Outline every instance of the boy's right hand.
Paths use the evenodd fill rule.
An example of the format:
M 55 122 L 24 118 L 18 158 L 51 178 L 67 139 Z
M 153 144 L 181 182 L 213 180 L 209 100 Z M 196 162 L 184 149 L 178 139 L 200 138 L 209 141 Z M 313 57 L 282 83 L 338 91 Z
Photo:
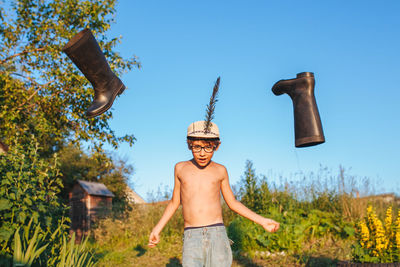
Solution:
M 159 242 L 160 240 L 159 233 L 153 232 L 152 231 L 149 238 L 149 242 L 148 247 L 152 248 L 156 246 Z

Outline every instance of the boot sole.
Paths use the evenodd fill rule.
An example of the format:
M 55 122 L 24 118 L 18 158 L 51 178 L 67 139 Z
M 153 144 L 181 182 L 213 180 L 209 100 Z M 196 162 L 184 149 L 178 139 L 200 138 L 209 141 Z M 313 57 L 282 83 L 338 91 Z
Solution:
M 112 100 L 106 105 L 101 109 L 98 112 L 91 114 L 86 113 L 86 114 L 88 118 L 92 118 L 100 115 L 107 111 L 109 109 L 110 109 L 113 104 L 114 101 L 117 95 L 121 95 L 124 91 L 126 88 L 124 84 L 121 84 L 121 86 L 119 90 L 115 90 L 114 94 L 112 96 Z
M 325 139 L 323 135 L 319 135 L 317 136 L 305 137 L 296 139 L 295 142 L 295 147 L 299 148 L 313 146 L 321 144 L 325 142 Z

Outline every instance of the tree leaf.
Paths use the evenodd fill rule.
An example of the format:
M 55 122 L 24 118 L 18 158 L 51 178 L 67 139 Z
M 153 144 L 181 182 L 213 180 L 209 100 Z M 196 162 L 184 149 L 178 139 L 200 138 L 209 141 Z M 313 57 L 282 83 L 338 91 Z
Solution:
M 2 198 L 0 200 L 0 211 L 5 210 L 6 210 L 12 207 L 12 203 L 9 200 Z

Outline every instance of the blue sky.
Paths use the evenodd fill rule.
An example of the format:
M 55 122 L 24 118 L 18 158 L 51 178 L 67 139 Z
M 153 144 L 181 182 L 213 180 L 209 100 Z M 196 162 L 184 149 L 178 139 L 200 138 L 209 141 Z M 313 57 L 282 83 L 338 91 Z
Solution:
M 400 160 L 400 113 L 398 103 L 400 96 L 400 33 L 400 1 L 150 1 L 137 1 L 119 0 L 115 21 L 109 33 L 110 37 L 123 36 L 122 43 L 116 48 L 125 58 L 136 54 L 143 65 L 142 69 L 129 72 L 121 77 L 128 89 L 113 104 L 114 119 L 110 122 L 117 135 L 134 134 L 137 140 L 133 147 L 124 144 L 116 153 L 133 165 L 135 170 L 132 180 L 136 192 L 143 196 L 160 186 L 173 188 L 173 167 L 176 162 L 191 159 L 191 154 L 186 145 L 186 129 L 191 122 L 203 119 L 216 77 L 221 76 L 221 84 L 214 122 L 220 127 L 222 144 L 213 159 L 227 167 L 231 184 L 237 183 L 244 171 L 246 159 L 252 160 L 258 174 L 265 174 L 272 183 L 280 176 L 296 180 L 296 174 L 317 172 L 321 166 L 326 167 L 336 176 L 340 164 L 346 168 L 348 174 L 361 178 L 368 177 L 375 182 L 377 192 L 393 192 L 400 194 L 400 172 L 398 168 Z M 304 71 L 314 72 L 316 80 L 315 93 L 326 139 L 324 144 L 306 148 L 294 148 L 293 103 L 287 95 L 275 96 L 270 89 L 277 80 L 295 78 L 296 74 Z

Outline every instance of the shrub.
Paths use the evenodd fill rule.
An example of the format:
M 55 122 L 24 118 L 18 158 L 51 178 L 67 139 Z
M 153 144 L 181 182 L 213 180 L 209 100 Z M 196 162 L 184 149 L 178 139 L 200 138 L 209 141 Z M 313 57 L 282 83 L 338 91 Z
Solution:
M 55 258 L 58 254 L 61 247 L 62 237 L 68 234 L 68 218 L 65 217 L 67 209 L 58 196 L 62 186 L 59 176 L 57 158 L 56 154 L 51 160 L 45 160 L 39 156 L 39 148 L 35 138 L 32 135 L 30 143 L 25 145 L 19 144 L 16 140 L 7 154 L 0 156 L 0 245 L 1 256 L 0 260 L 8 261 L 14 253 L 13 240 L 14 235 L 17 229 L 29 225 L 30 219 L 34 225 L 40 225 L 42 234 L 48 234 L 47 241 L 49 244 L 41 255 L 42 264 L 53 264 Z M 29 228 L 25 231 L 33 231 L 34 230 Z M 32 234 L 27 232 L 26 235 Z
M 386 212 L 384 223 L 380 220 L 372 206 L 370 205 L 367 209 L 367 216 L 356 224 L 356 232 L 357 242 L 353 247 L 352 256 L 354 261 L 358 262 L 389 263 L 400 261 L 400 209 L 396 221 L 393 221 L 392 207 L 389 207 Z
M 321 239 L 329 237 L 336 239 L 347 239 L 354 236 L 354 228 L 352 223 L 345 220 L 341 214 L 339 199 L 340 195 L 327 185 L 320 185 L 324 182 L 318 179 L 318 185 L 313 181 L 309 184 L 303 183 L 303 187 L 297 188 L 291 183 L 284 183 L 279 187 L 275 186 L 271 188 L 268 184 L 266 177 L 259 181 L 252 164 L 251 161 L 247 161 L 244 175 L 241 180 L 238 197 L 244 205 L 256 212 L 279 222 L 281 227 L 278 232 L 272 234 L 267 232 L 260 226 L 244 218 L 236 217 L 230 224 L 228 228 L 228 233 L 231 239 L 235 242 L 233 248 L 235 250 L 242 251 L 250 254 L 259 251 L 267 250 L 271 252 L 285 251 L 291 253 L 299 252 L 309 240 Z M 300 193 L 304 191 L 303 195 Z
M 230 237 L 235 243 L 232 249 L 250 253 L 261 250 L 266 250 L 271 252 L 284 251 L 291 253 L 296 253 L 302 248 L 304 243 L 310 240 L 327 237 L 327 236 L 338 239 L 344 239 L 354 236 L 354 231 L 352 225 L 344 221 L 336 215 L 331 213 L 318 210 L 305 211 L 301 209 L 280 212 L 278 208 L 271 208 L 269 213 L 265 217 L 272 218 L 280 223 L 280 230 L 272 234 L 265 231 L 262 227 L 257 225 L 249 220 L 239 217 L 232 221 L 228 228 L 228 233 Z
M 32 218 L 27 226 L 22 227 L 22 229 L 18 228 L 14 235 L 14 246 L 12 266 L 24 266 L 28 267 L 33 266 L 46 266 L 67 267 L 71 266 L 78 267 L 90 267 L 94 265 L 93 257 L 92 256 L 86 245 L 87 241 L 87 237 L 79 244 L 75 244 L 75 235 L 74 233 L 70 239 L 63 235 L 60 245 L 61 248 L 57 251 L 57 254 L 52 255 L 51 260 L 41 259 L 40 256 L 49 245 L 54 245 L 52 241 L 58 235 L 61 228 L 60 227 L 54 232 L 50 238 L 47 239 L 48 233 L 44 233 L 40 226 L 41 225 L 32 225 Z M 7 262 L 2 262 L 2 266 L 11 266 L 11 261 Z M 29 234 L 33 231 L 34 231 L 33 235 Z

